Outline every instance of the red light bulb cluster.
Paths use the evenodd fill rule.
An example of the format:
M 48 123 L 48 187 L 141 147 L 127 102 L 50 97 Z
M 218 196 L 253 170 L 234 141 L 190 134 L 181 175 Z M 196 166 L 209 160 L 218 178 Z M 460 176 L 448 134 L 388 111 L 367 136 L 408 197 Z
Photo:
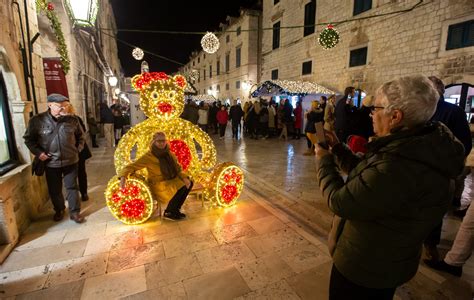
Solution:
M 170 151 L 175 154 L 183 170 L 186 171 L 188 168 L 191 162 L 192 157 L 191 152 L 188 146 L 184 141 L 180 140 L 172 140 L 169 142 L 170 146 Z
M 172 105 L 168 103 L 163 102 L 159 104 L 158 105 L 158 109 L 161 113 L 165 114 L 166 113 L 171 113 L 173 109 L 173 107 Z
M 238 191 L 236 186 L 228 184 L 223 187 L 221 191 L 221 195 L 225 202 L 228 203 L 232 202 L 237 195 Z
M 142 216 L 144 212 L 145 208 L 145 203 L 142 199 L 138 198 L 136 198 L 127 201 L 121 205 L 120 210 L 122 215 L 129 218 L 138 218 Z

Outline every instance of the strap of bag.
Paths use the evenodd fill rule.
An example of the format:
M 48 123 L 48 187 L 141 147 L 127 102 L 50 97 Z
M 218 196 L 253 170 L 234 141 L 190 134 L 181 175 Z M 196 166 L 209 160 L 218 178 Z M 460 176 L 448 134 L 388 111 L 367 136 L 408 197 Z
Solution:
M 45 151 L 48 152 L 49 152 L 49 148 L 53 140 L 58 133 L 60 128 L 63 124 L 64 123 L 59 123 L 54 129 L 52 133 L 49 137 L 49 139 L 47 143 Z

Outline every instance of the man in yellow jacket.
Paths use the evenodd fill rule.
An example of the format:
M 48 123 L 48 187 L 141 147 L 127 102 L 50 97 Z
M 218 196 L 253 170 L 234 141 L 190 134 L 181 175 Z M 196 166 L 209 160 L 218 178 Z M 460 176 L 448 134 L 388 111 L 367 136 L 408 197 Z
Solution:
M 185 214 L 180 212 L 181 207 L 192 188 L 193 183 L 182 169 L 173 153 L 171 152 L 167 143 L 166 136 L 163 132 L 158 132 L 154 135 L 150 150 L 134 162 L 128 165 L 121 170 L 118 175 L 121 181 L 121 188 L 125 187 L 125 176 L 138 170 L 146 168 L 148 172 L 148 183 L 154 195 L 160 201 L 164 203 L 169 203 L 164 213 L 165 218 L 173 220 L 179 220 L 185 218 Z

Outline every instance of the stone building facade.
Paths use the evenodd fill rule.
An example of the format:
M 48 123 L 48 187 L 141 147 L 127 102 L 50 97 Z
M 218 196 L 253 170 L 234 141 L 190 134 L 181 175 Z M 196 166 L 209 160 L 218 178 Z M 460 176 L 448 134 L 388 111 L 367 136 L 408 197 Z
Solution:
M 466 83 L 474 83 L 474 45 L 446 51 L 450 25 L 474 20 L 474 2 L 469 0 L 444 0 L 424 1 L 412 0 L 332 1 L 301 0 L 297 1 L 283 0 L 264 0 L 263 5 L 262 28 L 301 26 L 305 25 L 305 11 L 311 11 L 311 5 L 315 5 L 313 24 L 330 23 L 388 13 L 411 8 L 418 3 L 422 2 L 411 11 L 374 18 L 346 22 L 334 27 L 340 32 L 340 43 L 335 47 L 325 51 L 318 43 L 319 34 L 327 25 L 317 25 L 313 33 L 305 35 L 303 28 L 280 28 L 279 47 L 274 47 L 274 30 L 263 30 L 262 51 L 262 68 L 261 81 L 272 79 L 272 74 L 280 79 L 312 81 L 342 93 L 346 86 L 355 86 L 372 95 L 380 84 L 395 77 L 415 74 L 436 75 L 443 79 L 445 84 Z
M 50 203 L 45 178 L 31 175 L 31 164 L 32 158 L 22 138 L 29 120 L 32 115 L 46 110 L 46 89 L 42 58 L 59 56 L 55 49 L 57 41 L 51 30 L 49 21 L 37 11 L 36 4 L 34 0 L 18 0 L 14 1 L 0 0 L 0 122 L 0 187 L 0 264 L 17 242 L 21 232 L 25 230 L 31 221 L 40 217 L 45 213 L 50 217 L 51 211 L 44 211 L 44 206 Z M 52 3 L 61 23 L 71 62 L 71 69 L 66 77 L 70 98 L 79 116 L 85 118 L 86 108 L 94 112 L 96 100 L 111 102 L 112 91 L 107 82 L 107 76 L 113 74 L 118 77 L 121 71 L 115 40 L 109 36 L 102 35 L 99 30 L 95 35 L 73 29 L 62 2 L 54 0 Z M 115 21 L 109 1 L 100 1 L 99 13 L 97 18 L 96 27 L 107 28 L 113 36 Z M 30 51 L 28 44 L 39 31 L 40 35 L 33 44 Z M 99 40 L 93 44 L 93 39 Z M 25 48 L 24 55 L 21 48 Z
M 216 53 L 212 54 L 207 53 L 202 50 L 192 54 L 188 63 L 179 70 L 184 73 L 194 70 L 198 70 L 198 79 L 193 82 L 198 94 L 210 94 L 221 101 L 236 99 L 247 100 L 249 95 L 249 90 L 253 84 L 259 82 L 259 67 L 260 63 L 259 55 L 260 23 L 260 11 L 255 10 L 241 9 L 239 17 L 235 18 L 231 17 L 227 17 L 227 23 L 220 26 L 222 32 L 218 35 L 220 47 Z

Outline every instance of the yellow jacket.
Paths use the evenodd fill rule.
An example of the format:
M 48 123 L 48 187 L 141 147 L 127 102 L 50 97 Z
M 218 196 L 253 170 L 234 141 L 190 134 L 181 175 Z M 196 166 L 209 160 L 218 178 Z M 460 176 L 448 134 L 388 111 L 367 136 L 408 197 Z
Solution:
M 135 161 L 123 168 L 117 175 L 121 177 L 127 176 L 129 174 L 144 168 L 146 168 L 148 172 L 148 183 L 151 190 L 155 197 L 157 197 L 160 202 L 165 203 L 169 202 L 179 189 L 185 186 L 183 179 L 189 176 L 183 171 L 174 154 L 170 153 L 178 166 L 178 176 L 170 180 L 165 180 L 162 173 L 161 173 L 159 160 L 149 151 Z

